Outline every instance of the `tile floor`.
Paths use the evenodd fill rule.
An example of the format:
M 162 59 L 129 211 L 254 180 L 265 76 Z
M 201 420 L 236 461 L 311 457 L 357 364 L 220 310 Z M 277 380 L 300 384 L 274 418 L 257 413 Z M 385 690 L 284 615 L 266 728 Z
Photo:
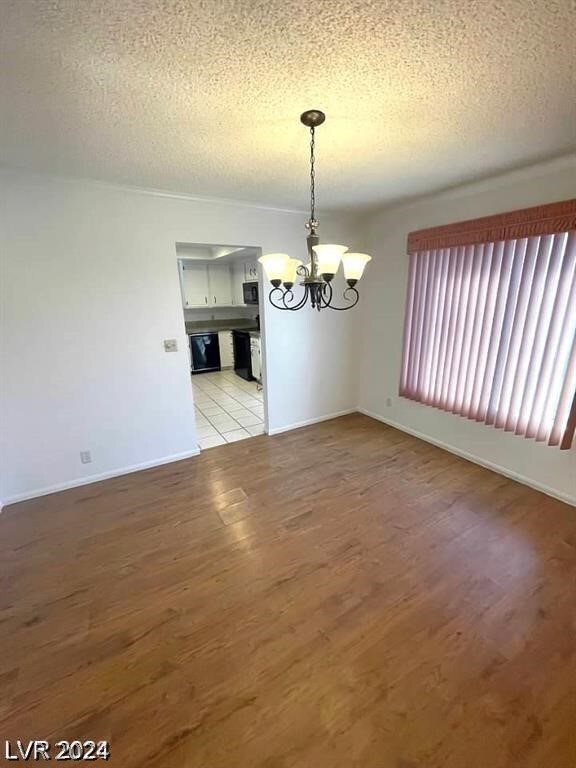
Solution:
M 238 376 L 232 370 L 193 375 L 192 382 L 199 446 L 202 450 L 264 433 L 264 416 L 263 393 L 257 391 L 256 381 L 248 382 Z

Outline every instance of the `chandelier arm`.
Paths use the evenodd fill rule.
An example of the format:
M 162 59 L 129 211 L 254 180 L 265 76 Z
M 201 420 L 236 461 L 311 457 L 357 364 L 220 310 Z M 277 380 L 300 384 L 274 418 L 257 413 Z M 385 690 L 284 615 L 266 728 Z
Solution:
M 285 311 L 296 311 L 301 309 L 306 305 L 309 299 L 312 307 L 318 311 L 324 308 L 328 308 L 337 311 L 345 311 L 355 307 L 359 300 L 359 293 L 355 287 L 349 287 L 344 290 L 343 297 L 349 304 L 345 306 L 337 306 L 332 303 L 333 297 L 333 291 L 332 284 L 303 284 L 304 291 L 302 297 L 296 304 L 292 305 L 289 303 L 292 299 L 294 295 L 291 290 L 284 290 L 279 287 L 272 288 L 269 294 L 269 302 L 276 308 Z
M 279 298 L 283 303 L 284 295 L 284 291 L 279 287 L 273 287 L 270 291 L 268 296 L 270 304 L 275 308 L 281 310 L 285 310 L 290 309 L 282 304 L 276 303 L 274 296 L 279 293 L 281 298 Z
M 294 311 L 298 310 L 304 307 L 307 302 L 308 298 L 309 291 L 308 286 L 304 284 L 304 290 L 303 295 L 300 301 L 296 305 L 287 307 L 289 310 Z
M 296 305 L 290 306 L 287 302 L 287 295 L 289 294 L 293 296 L 292 290 L 284 291 L 279 287 L 272 288 L 269 294 L 269 302 L 276 308 L 285 311 L 295 311 L 301 309 L 306 303 L 308 295 L 308 287 L 305 286 L 304 294 L 301 300 Z M 279 292 L 280 296 L 277 300 L 283 303 L 277 303 L 275 298 Z
M 333 295 L 333 291 L 331 283 L 325 283 L 322 288 L 320 299 L 320 306 L 325 308 L 330 307 Z
M 349 287 L 344 290 L 343 294 L 344 300 L 351 302 L 348 306 L 344 306 L 340 307 L 329 303 L 325 305 L 331 309 L 338 311 L 345 311 L 355 307 L 359 300 L 359 293 L 355 287 Z M 351 293 L 354 298 L 347 298 Z M 330 300 L 331 302 L 332 297 L 331 295 Z

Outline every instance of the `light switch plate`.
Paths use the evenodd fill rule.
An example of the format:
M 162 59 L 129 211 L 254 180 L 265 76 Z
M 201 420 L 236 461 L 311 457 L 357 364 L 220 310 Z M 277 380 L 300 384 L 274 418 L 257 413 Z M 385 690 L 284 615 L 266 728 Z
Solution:
M 176 352 L 178 348 L 177 345 L 177 340 L 175 339 L 166 339 L 163 341 L 164 351 L 167 352 Z

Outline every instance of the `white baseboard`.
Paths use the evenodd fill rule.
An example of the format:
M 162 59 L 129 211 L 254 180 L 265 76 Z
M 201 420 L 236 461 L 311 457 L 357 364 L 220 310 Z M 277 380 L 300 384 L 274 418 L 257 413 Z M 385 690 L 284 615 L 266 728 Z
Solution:
M 482 466 L 523 484 L 533 488 L 570 505 L 576 506 L 576 498 L 564 493 L 521 474 L 512 471 L 493 462 L 487 461 L 467 451 L 462 450 L 390 419 L 387 419 L 376 413 L 359 407 L 358 412 L 443 449 L 460 457 Z
M 518 473 L 509 470 L 493 462 L 487 461 L 469 452 L 454 447 L 446 443 L 366 409 L 359 407 L 355 409 L 348 409 L 320 417 L 269 430 L 268 435 L 274 435 L 358 412 L 456 455 L 533 488 L 570 505 L 576 506 L 576 498 L 560 492 L 553 488 Z M 197 456 L 201 451 L 195 450 L 173 455 L 159 459 L 106 472 L 7 497 L 0 502 L 0 511 L 7 505 L 30 499 L 132 473 Z
M 336 412 L 323 416 L 295 423 L 285 426 L 268 430 L 268 435 L 275 435 L 303 427 L 330 420 L 357 412 L 356 408 Z
M 99 482 L 116 477 L 171 463 L 196 456 L 200 454 L 200 449 L 181 453 L 142 463 L 98 474 L 96 474 L 28 492 L 13 495 L 3 500 L 0 506 L 0 510 L 7 505 L 23 501 L 93 483 Z
M 85 485 L 159 466 L 199 455 L 201 450 L 196 450 L 174 455 L 151 461 L 81 478 L 66 482 L 10 496 L 3 500 L 0 506 L 0 511 L 7 505 L 31 499 Z M 356 412 L 355 408 L 342 411 L 268 431 L 268 435 L 273 435 L 321 422 Z

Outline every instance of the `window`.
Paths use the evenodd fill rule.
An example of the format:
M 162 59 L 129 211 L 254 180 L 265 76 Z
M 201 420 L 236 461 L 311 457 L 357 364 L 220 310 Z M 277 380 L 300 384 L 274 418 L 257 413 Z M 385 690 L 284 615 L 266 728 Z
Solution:
M 576 200 L 410 234 L 408 244 L 410 258 L 400 395 L 519 435 L 567 448 L 571 446 L 576 423 Z

